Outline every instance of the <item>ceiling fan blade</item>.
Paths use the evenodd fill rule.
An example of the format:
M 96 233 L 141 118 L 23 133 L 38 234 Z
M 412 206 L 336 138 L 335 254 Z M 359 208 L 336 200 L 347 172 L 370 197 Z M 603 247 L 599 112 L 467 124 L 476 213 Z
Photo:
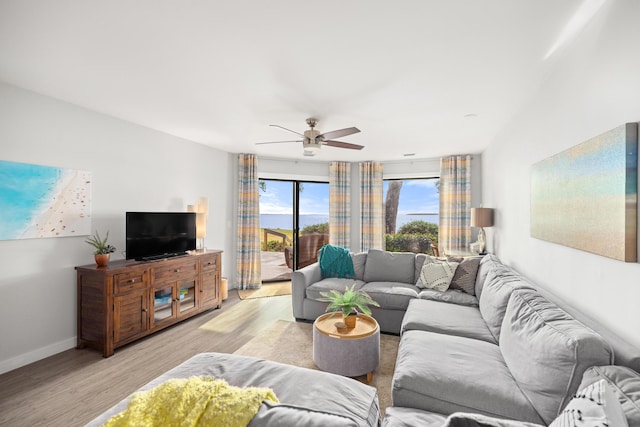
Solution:
M 319 135 L 320 138 L 326 140 L 346 136 L 360 132 L 359 128 L 353 127 L 349 127 L 351 128 L 347 128 L 328 132 Z
M 300 133 L 287 128 L 283 127 L 279 125 L 276 125 L 272 124 L 268 126 L 277 127 L 283 129 L 296 134 L 301 136 L 304 137 L 304 135 Z
M 265 144 L 270 144 L 285 143 L 300 142 L 304 142 L 301 140 L 291 140 L 287 141 L 277 141 L 263 142 L 259 142 L 255 143 L 256 145 Z
M 364 148 L 364 146 L 356 144 L 349 143 L 338 141 L 330 140 L 328 141 L 323 141 L 323 144 L 328 146 L 332 146 L 334 147 L 351 149 L 360 150 Z

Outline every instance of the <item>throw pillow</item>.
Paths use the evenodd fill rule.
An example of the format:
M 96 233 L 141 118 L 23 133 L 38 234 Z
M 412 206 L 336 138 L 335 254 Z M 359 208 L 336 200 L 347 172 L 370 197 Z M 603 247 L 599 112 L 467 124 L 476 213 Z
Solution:
M 617 426 L 624 427 L 629 425 L 623 412 L 621 404 L 605 380 L 603 379 L 594 383 L 577 393 L 555 420 L 550 425 L 550 427 L 576 427 Z
M 480 262 L 482 258 L 480 257 L 475 257 L 459 258 L 448 256 L 447 259 L 450 262 L 457 262 L 459 265 L 451 282 L 450 288 L 460 290 L 471 295 L 475 295 L 475 288 L 476 278 Z
M 422 288 L 428 288 L 443 292 L 448 289 L 452 279 L 458 266 L 459 263 L 442 261 L 434 262 L 429 262 L 425 261 L 421 270 L 420 276 L 416 284 L 417 287 Z
M 640 373 L 637 372 L 627 367 L 615 365 L 606 365 L 604 366 L 593 366 L 586 370 L 579 388 L 580 390 L 597 381 L 603 379 L 607 382 L 618 398 L 626 417 L 627 421 L 630 426 L 640 426 Z

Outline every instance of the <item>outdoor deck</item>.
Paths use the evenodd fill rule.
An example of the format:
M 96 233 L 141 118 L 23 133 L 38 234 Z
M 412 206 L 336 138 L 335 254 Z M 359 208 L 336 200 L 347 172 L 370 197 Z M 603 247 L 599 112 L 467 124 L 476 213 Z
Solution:
M 292 269 L 288 268 L 285 261 L 284 252 L 273 252 L 261 251 L 261 277 L 263 282 L 267 282 L 291 280 Z

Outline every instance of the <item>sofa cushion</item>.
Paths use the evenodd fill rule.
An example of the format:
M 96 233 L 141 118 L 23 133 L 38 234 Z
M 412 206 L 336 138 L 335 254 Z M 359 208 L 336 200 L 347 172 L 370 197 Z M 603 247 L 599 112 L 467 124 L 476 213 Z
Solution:
M 475 295 L 475 286 L 476 278 L 480 262 L 483 258 L 475 256 L 473 257 L 467 257 L 463 258 L 455 257 L 447 257 L 448 262 L 456 262 L 459 264 L 452 279 L 450 286 L 451 289 L 457 289 L 471 295 Z
M 411 408 L 397 407 L 391 407 L 386 409 L 385 416 L 382 427 L 490 427 L 544 427 L 539 424 L 497 418 L 479 414 L 458 412 L 452 414 L 447 417 L 443 415 Z
M 448 289 L 446 291 L 442 292 L 431 289 L 422 289 L 417 298 L 423 299 L 463 305 L 475 307 L 478 307 L 478 299 L 474 296 L 465 293 L 461 291 Z
M 422 289 L 427 288 L 442 292 L 448 289 L 459 263 L 454 262 L 438 261 L 432 262 L 424 261 L 424 263 L 419 276 L 416 282 L 416 286 Z
M 360 289 L 370 295 L 373 300 L 379 303 L 381 308 L 385 309 L 400 310 L 406 310 L 410 300 L 417 298 L 420 289 L 411 284 L 395 282 L 371 282 L 363 285 Z
M 363 278 L 365 282 L 396 282 L 414 284 L 415 253 L 407 253 L 391 252 L 372 249 L 368 251 Z
M 364 271 L 367 258 L 367 252 L 359 252 L 357 253 L 352 253 L 351 256 L 353 264 L 355 275 L 355 279 L 359 280 L 363 280 L 364 275 Z
M 411 408 L 399 407 L 392 406 L 386 409 L 382 427 L 442 427 L 445 422 L 447 417 L 443 415 Z
M 326 278 L 314 283 L 306 288 L 306 298 L 314 300 L 318 300 L 322 298 L 321 292 L 328 292 L 332 290 L 336 290 L 343 293 L 345 289 L 355 285 L 355 290 L 360 289 L 364 283 L 359 280 L 340 278 Z
M 551 424 L 550 427 L 590 427 L 613 426 L 626 427 L 628 426 L 624 412 L 618 399 L 607 382 L 603 379 L 594 383 L 579 391 Z
M 604 366 L 593 366 L 586 370 L 579 388 L 582 389 L 602 379 L 604 379 L 609 384 L 620 403 L 627 419 L 629 426 L 640 426 L 640 374 L 627 367 L 610 365 Z
M 511 293 L 516 289 L 527 288 L 531 288 L 531 285 L 510 269 L 505 266 L 495 266 L 488 274 L 481 294 L 479 298 L 479 307 L 482 315 L 495 339 L 499 341 L 500 332 L 504 316 Z
M 414 272 L 414 277 L 417 279 L 419 277 L 422 267 L 424 263 L 427 258 L 431 258 L 430 256 L 422 253 L 417 253 L 416 255 L 415 253 Z
M 171 378 L 188 378 L 192 376 L 208 376 L 226 380 L 231 385 L 239 387 L 271 387 L 280 401 L 277 406 L 264 401 L 258 412 L 248 425 L 253 427 L 264 426 L 294 427 L 301 426 L 343 426 L 347 427 L 366 426 L 378 426 L 380 422 L 378 397 L 375 388 L 340 376 L 328 373 L 240 355 L 217 353 L 201 353 L 191 358 L 143 386 L 140 390 L 147 390 Z M 92 427 L 102 426 L 110 417 L 126 409 L 130 396 L 87 424 Z M 322 384 L 321 388 L 316 386 Z
M 504 266 L 500 261 L 497 256 L 492 254 L 488 254 L 483 256 L 480 262 L 476 276 L 475 287 L 475 292 L 476 297 L 480 298 L 484 284 L 486 281 L 487 276 L 490 271 L 499 266 Z
M 450 415 L 440 427 L 545 427 L 539 424 L 498 418 L 479 414 L 460 412 Z
M 521 389 L 547 424 L 551 422 L 565 406 L 577 390 L 585 370 L 591 366 L 610 364 L 613 359 L 612 350 L 602 337 L 573 318 L 534 290 L 520 289 L 512 293 L 507 307 L 499 341 L 503 357 L 511 373 L 518 383 Z
M 410 407 L 447 415 L 456 412 L 475 412 L 487 415 L 540 423 L 542 420 L 520 389 L 518 384 L 509 372 L 497 345 L 480 340 L 416 330 L 404 331 L 401 338 L 392 385 L 392 400 L 394 406 Z
M 473 307 L 453 304 L 448 304 L 440 302 L 428 300 L 415 299 L 410 301 L 401 326 L 401 333 L 408 330 L 420 330 L 459 336 L 470 338 L 483 340 L 495 344 L 496 342 L 486 325 L 477 307 Z

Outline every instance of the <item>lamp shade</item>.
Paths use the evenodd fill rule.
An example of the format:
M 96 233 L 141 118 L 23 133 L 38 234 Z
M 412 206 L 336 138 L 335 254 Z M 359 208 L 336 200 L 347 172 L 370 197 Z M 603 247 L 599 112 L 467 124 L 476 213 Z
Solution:
M 204 238 L 206 235 L 206 215 L 202 213 L 196 213 L 196 237 L 199 238 Z
M 197 211 L 198 213 L 202 213 L 206 215 L 208 214 L 209 207 L 208 202 L 208 198 L 206 197 L 200 197 L 198 203 L 197 207 Z
M 470 227 L 489 227 L 493 226 L 493 208 L 471 208 L 471 220 Z

